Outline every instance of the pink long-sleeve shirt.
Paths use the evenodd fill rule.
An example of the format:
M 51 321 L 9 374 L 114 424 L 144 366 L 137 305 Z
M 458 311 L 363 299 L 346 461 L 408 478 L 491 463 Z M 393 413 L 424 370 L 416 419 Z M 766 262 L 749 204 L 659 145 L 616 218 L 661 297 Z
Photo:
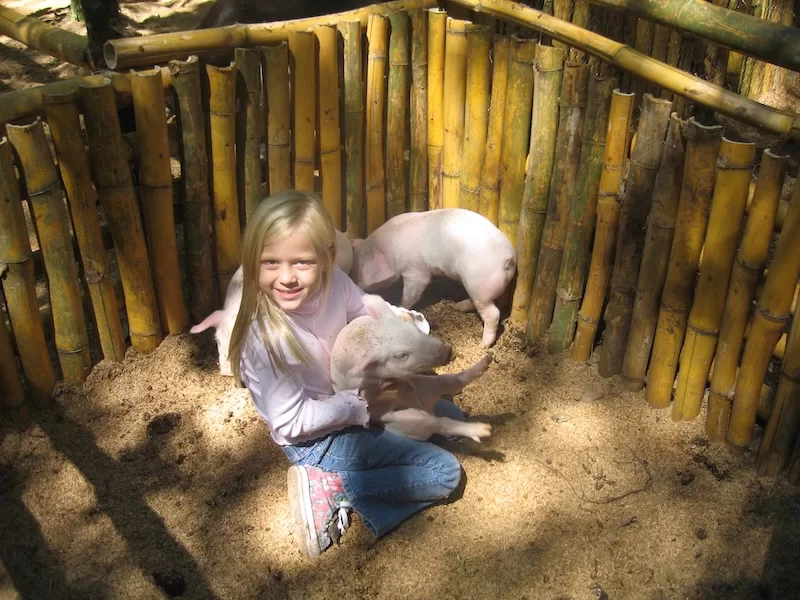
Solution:
M 354 318 L 367 314 L 361 298 L 364 292 L 337 266 L 333 272 L 331 289 L 324 303 L 321 290 L 314 294 L 297 310 L 287 314 L 290 325 L 298 339 L 313 360 L 311 366 L 307 366 L 293 356 L 286 343 L 280 343 L 287 363 L 287 372 L 281 372 L 271 359 L 262 340 L 257 323 L 253 323 L 244 346 L 240 364 L 242 381 L 249 391 L 258 412 L 268 425 L 272 437 L 279 445 L 290 445 L 317 438 L 352 425 L 368 426 L 369 417 L 366 403 L 357 394 L 357 390 L 344 390 L 334 394 L 330 374 L 330 356 L 336 336 Z

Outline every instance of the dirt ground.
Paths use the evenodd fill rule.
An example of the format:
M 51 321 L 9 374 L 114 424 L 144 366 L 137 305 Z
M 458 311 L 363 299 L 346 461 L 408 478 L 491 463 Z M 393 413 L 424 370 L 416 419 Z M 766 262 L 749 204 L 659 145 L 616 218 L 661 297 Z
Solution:
M 668 410 L 651 410 L 643 397 L 597 375 L 595 356 L 586 365 L 521 344 L 518 332 L 505 328 L 492 352 L 494 361 L 485 375 L 454 399 L 471 418 L 493 423 L 494 435 L 485 443 L 462 442 L 446 444 L 462 460 L 467 482 L 461 498 L 420 513 L 380 540 L 373 540 L 357 517 L 340 545 L 313 561 L 304 560 L 294 544 L 285 480 L 288 463 L 252 407 L 246 392 L 218 374 L 213 334 L 170 336 L 149 356 L 130 349 L 123 363 L 99 362 L 83 386 L 58 386 L 54 408 L 24 430 L 0 423 L 0 599 L 56 598 L 229 598 L 296 599 L 359 598 L 559 600 L 642 599 L 739 600 L 800 598 L 800 489 L 755 474 L 753 452 L 736 457 L 704 439 L 702 421 L 673 423 Z M 457 312 L 452 305 L 465 294 L 458 285 L 436 282 L 418 305 L 432 324 L 432 332 L 454 347 L 457 358 L 441 372 L 458 371 L 478 359 L 481 324 L 477 315 Z M 2 37 L 0 51 L 0 92 L 77 74 Z M 141 32 L 188 28 L 200 19 L 210 2 L 123 2 L 122 9 Z M 81 32 L 81 27 L 66 20 L 65 1 L 3 3 Z

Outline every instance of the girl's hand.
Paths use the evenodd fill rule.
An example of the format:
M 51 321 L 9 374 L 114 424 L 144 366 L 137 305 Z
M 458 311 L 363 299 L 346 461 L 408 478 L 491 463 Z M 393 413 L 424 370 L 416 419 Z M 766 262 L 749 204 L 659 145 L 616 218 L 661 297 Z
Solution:
M 374 384 L 360 390 L 360 396 L 367 402 L 370 416 L 373 420 L 378 419 L 388 412 L 419 406 L 414 388 L 407 381 L 394 381 L 389 383 Z

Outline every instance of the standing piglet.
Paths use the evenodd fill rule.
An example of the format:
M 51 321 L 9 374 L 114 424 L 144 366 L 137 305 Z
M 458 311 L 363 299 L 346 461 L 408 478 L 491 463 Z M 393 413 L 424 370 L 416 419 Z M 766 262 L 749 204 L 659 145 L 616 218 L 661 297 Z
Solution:
M 370 292 L 388 287 L 399 278 L 403 279 L 402 307 L 411 308 L 419 299 L 434 275 L 443 275 L 462 283 L 471 299 L 457 304 L 457 309 L 465 311 L 476 309 L 485 323 L 480 347 L 487 348 L 496 341 L 500 312 L 494 302 L 503 292 L 515 274 L 517 253 L 507 237 L 485 217 L 466 209 L 438 209 L 430 211 L 401 214 L 390 219 L 364 240 L 353 240 L 354 258 L 351 277 L 364 290 Z
M 466 370 L 454 374 L 438 375 L 424 375 L 420 373 L 448 363 L 453 352 L 450 347 L 434 337 L 426 335 L 414 324 L 413 317 L 407 314 L 398 315 L 378 296 L 366 294 L 362 299 L 369 314 L 355 319 L 338 334 L 331 351 L 331 379 L 335 391 L 376 386 L 395 380 L 405 380 L 414 391 L 417 407 L 388 412 L 379 419 L 387 429 L 414 439 L 426 440 L 434 434 L 463 436 L 478 441 L 491 434 L 491 425 L 477 422 L 469 423 L 433 415 L 433 407 L 442 396 L 455 394 L 484 373 L 491 361 L 489 354 Z

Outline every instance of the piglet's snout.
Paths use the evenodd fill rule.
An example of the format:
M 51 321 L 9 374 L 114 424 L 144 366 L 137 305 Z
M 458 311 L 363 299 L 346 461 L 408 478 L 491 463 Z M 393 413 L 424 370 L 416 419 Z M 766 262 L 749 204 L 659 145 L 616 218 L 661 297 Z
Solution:
M 450 362 L 453 356 L 453 351 L 451 347 L 446 344 L 442 344 L 441 355 L 441 364 L 444 365 Z

